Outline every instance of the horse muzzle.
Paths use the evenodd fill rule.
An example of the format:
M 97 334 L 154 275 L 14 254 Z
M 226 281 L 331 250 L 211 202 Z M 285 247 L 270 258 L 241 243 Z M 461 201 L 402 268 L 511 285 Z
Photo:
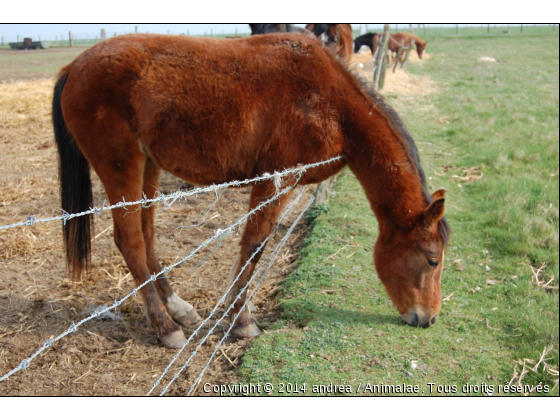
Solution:
M 419 326 L 427 328 L 433 325 L 437 321 L 438 314 L 432 311 L 427 308 L 418 307 L 414 307 L 406 313 L 401 315 L 401 320 L 405 323 L 414 327 Z

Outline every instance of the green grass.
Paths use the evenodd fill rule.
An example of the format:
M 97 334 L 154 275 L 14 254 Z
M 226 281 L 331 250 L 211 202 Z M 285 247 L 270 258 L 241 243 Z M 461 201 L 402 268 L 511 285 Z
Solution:
M 47 78 L 52 78 L 58 73 L 61 67 L 68 64 L 74 60 L 85 49 L 79 48 L 73 49 L 51 50 L 8 51 L 0 55 L 0 81 Z
M 407 100 L 396 94 L 389 98 L 404 119 L 417 142 L 431 191 L 444 186 L 447 190 L 446 214 L 453 230 L 442 283 L 444 300 L 439 321 L 432 329 L 417 329 L 402 325 L 373 268 L 372 247 L 377 234 L 377 224 L 359 184 L 349 170 L 342 173 L 326 212 L 317 208 L 312 216 L 313 230 L 302 250 L 299 265 L 282 286 L 280 319 L 265 327 L 268 333 L 256 339 L 245 354 L 239 374 L 244 382 L 306 383 L 309 395 L 313 384 L 351 384 L 354 392 L 359 384 L 418 384 L 420 394 L 438 394 L 437 387 L 430 390 L 429 383 L 449 387 L 440 389 L 443 393 L 464 394 L 463 385 L 495 385 L 494 393 L 506 393 L 496 387 L 510 381 L 518 359 L 538 359 L 545 346 L 554 346 L 547 362 L 558 367 L 558 290 L 547 292 L 531 284 L 532 273 L 529 266 L 538 267 L 545 263 L 542 279 L 558 278 L 558 161 L 559 157 L 558 112 L 558 36 L 505 37 L 498 36 L 479 38 L 439 38 L 432 41 L 428 50 L 432 58 L 408 70 L 429 77 L 439 85 L 439 93 Z M 522 383 L 554 387 L 553 376 L 540 370 L 528 374 Z M 475 168 L 485 175 L 479 180 L 463 181 L 453 176 L 463 176 L 465 168 Z M 499 63 L 476 63 L 483 54 L 497 58 Z M 548 394 L 559 395 L 558 387 Z

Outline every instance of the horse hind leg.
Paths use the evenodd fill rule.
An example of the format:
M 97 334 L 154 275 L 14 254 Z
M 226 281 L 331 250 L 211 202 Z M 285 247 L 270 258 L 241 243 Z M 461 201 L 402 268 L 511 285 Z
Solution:
M 181 299 L 174 291 L 164 276 L 159 276 L 155 283 L 156 289 L 170 316 L 177 322 L 184 327 L 190 327 L 198 323 L 202 319 L 192 305 Z M 159 273 L 162 269 L 155 252 L 155 238 L 154 219 L 155 207 L 151 206 L 142 209 L 142 229 L 146 246 L 147 264 L 151 273 Z M 149 158 L 145 164 L 144 172 L 143 191 L 147 198 L 154 198 L 159 187 L 158 179 L 161 171 Z
M 146 160 L 146 156 L 139 151 L 133 154 L 134 147 L 112 147 L 113 143 L 107 142 L 103 150 L 90 148 L 90 162 L 103 182 L 109 201 L 114 204 L 122 200 L 133 201 L 141 198 L 142 176 Z M 114 225 L 114 240 L 126 262 L 137 286 L 141 285 L 149 278 L 151 273 L 148 268 L 146 246 L 142 229 L 141 213 L 138 206 L 131 206 L 126 209 L 118 208 L 112 210 Z M 155 283 L 151 282 L 140 288 L 140 294 L 144 302 L 145 313 L 148 321 L 156 331 L 158 336 L 164 345 L 169 348 L 180 348 L 186 340 L 183 331 L 170 317 L 158 294 Z M 90 140 L 85 146 L 99 144 Z M 120 143 L 126 143 L 126 138 L 121 138 Z M 95 155 L 97 150 L 106 154 Z M 111 160 L 103 159 L 107 155 L 111 156 Z M 103 137 L 88 133 L 94 138 Z
M 257 336 L 261 333 L 251 314 L 250 302 L 242 309 L 246 301 L 247 289 L 241 293 L 251 278 L 254 269 L 262 254 L 264 247 L 257 251 L 262 243 L 272 232 L 278 218 L 290 195 L 289 193 L 280 197 L 257 212 L 249 219 L 243 233 L 241 243 L 241 250 L 230 272 L 230 281 L 233 285 L 225 301 L 226 309 L 233 303 L 233 308 L 230 314 L 230 322 L 239 314 L 232 330 L 232 335 L 239 337 L 250 338 Z M 250 210 L 252 210 L 277 192 L 273 182 L 265 181 L 254 186 L 251 193 Z M 240 297 L 236 299 L 241 292 Z

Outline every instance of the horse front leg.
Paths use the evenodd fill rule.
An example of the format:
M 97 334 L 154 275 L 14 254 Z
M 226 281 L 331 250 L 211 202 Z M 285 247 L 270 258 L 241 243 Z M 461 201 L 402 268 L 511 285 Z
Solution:
M 226 299 L 226 309 L 234 302 L 234 306 L 229 315 L 231 322 L 239 313 L 232 330 L 232 335 L 239 337 L 250 338 L 258 336 L 261 332 L 250 313 L 249 302 L 243 307 L 246 301 L 247 290 L 242 291 L 251 278 L 253 271 L 261 256 L 264 248 L 260 246 L 272 232 L 278 218 L 290 195 L 289 193 L 281 196 L 261 209 L 249 218 L 241 239 L 241 250 L 231 269 L 229 279 L 233 285 Z M 250 211 L 276 194 L 276 189 L 273 183 L 268 180 L 255 185 L 252 189 L 250 201 Z M 240 297 L 236 299 L 241 292 Z

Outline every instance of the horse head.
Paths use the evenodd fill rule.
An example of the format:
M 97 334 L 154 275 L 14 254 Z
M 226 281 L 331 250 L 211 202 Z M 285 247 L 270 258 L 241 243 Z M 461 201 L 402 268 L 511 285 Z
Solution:
M 420 59 L 422 59 L 423 53 L 427 45 L 427 43 L 417 43 L 416 46 L 417 52 Z
M 413 227 L 405 230 L 390 223 L 380 224 L 380 236 L 375 246 L 374 255 L 375 264 L 379 275 L 391 299 L 401 314 L 401 319 L 408 324 L 415 326 L 429 327 L 435 322 L 441 307 L 441 278 L 443 267 L 444 252 L 447 236 L 447 222 L 443 219 L 444 207 L 444 190 L 439 190 L 432 195 L 433 202 L 427 206 Z

